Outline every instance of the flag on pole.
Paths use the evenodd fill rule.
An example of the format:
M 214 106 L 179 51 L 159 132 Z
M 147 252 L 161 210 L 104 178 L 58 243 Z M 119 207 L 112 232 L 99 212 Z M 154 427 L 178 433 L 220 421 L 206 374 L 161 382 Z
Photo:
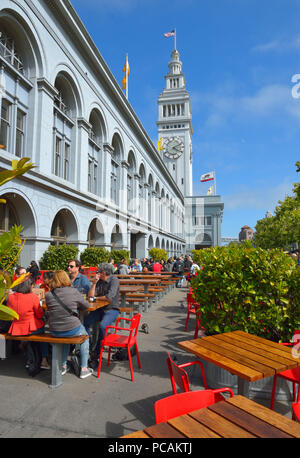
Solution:
M 123 90 L 126 89 L 126 96 L 128 99 L 128 77 L 130 73 L 130 71 L 128 59 L 128 54 L 126 54 L 126 59 L 125 64 L 123 68 L 124 76 L 122 80 L 122 88 Z
M 212 194 L 213 192 L 213 185 L 211 185 L 208 190 L 207 193 L 208 196 Z
M 157 143 L 157 147 L 158 151 L 162 151 L 163 149 L 162 142 L 162 138 L 160 138 Z
M 164 32 L 164 37 L 170 37 L 175 36 L 175 30 L 174 28 L 171 32 L 165 33 Z
M 205 182 L 210 181 L 215 179 L 215 176 L 213 171 L 211 172 L 210 172 L 206 174 L 202 175 L 200 180 L 201 182 Z

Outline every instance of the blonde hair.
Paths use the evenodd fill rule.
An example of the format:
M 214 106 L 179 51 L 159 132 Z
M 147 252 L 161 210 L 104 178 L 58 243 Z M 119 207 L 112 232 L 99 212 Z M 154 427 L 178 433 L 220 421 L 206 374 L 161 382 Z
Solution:
M 72 286 L 72 283 L 68 275 L 65 271 L 61 270 L 57 271 L 55 271 L 53 275 L 53 278 L 50 279 L 48 285 L 50 289 L 60 288 L 61 287 Z

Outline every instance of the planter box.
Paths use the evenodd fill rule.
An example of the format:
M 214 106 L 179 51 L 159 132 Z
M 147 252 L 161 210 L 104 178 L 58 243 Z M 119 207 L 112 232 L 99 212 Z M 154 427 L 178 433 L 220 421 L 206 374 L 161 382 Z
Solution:
M 219 367 L 203 360 L 201 360 L 203 364 L 208 387 L 214 389 L 225 387 L 231 388 L 235 394 L 237 394 L 238 388 L 237 383 L 238 377 Z M 260 398 L 261 399 L 269 399 L 271 402 L 271 397 L 273 381 L 273 377 L 269 377 L 250 383 L 250 397 Z M 288 381 L 278 378 L 277 380 L 275 400 L 282 401 L 292 401 L 293 391 L 292 383 Z

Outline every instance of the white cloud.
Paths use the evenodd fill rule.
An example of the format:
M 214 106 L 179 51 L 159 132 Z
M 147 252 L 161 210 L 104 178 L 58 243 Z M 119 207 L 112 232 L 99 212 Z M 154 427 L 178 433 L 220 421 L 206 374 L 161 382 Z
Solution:
M 289 39 L 275 39 L 269 42 L 257 45 L 252 48 L 253 53 L 254 52 L 265 53 L 273 51 L 278 52 L 285 52 L 300 49 L 300 34 L 298 34 L 293 37 Z

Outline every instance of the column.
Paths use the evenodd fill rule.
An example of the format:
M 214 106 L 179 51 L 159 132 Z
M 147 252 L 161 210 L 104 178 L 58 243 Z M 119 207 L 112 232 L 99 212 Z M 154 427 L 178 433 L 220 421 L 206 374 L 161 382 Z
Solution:
M 78 118 L 77 122 L 78 126 L 78 133 L 76 149 L 75 170 L 75 178 L 78 189 L 84 192 L 88 192 L 88 161 L 89 139 L 89 133 L 92 126 L 83 118 Z
M 108 143 L 104 143 L 103 146 L 103 172 L 101 181 L 103 184 L 102 193 L 103 199 L 107 204 L 111 202 L 110 191 L 111 193 L 111 156 L 114 150 L 112 146 Z
M 53 153 L 54 149 L 53 140 L 53 124 L 54 116 L 53 112 L 54 96 L 59 94 L 58 93 L 57 89 L 53 86 L 44 78 L 39 78 L 37 81 L 38 92 L 37 96 L 38 100 L 37 107 L 37 116 L 38 122 L 36 125 L 36 149 L 35 164 L 39 167 L 39 171 L 49 175 L 53 173 Z

